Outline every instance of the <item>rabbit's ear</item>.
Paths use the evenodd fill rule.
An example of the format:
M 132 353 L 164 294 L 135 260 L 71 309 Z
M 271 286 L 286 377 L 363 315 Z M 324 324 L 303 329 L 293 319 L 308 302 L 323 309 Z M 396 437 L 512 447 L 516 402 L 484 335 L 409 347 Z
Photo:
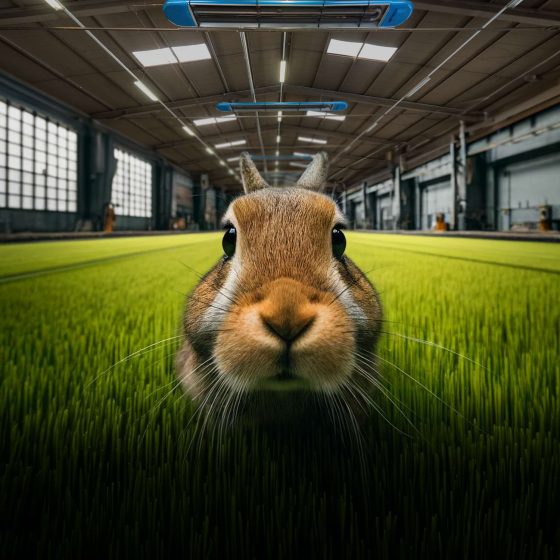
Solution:
M 268 187 L 269 186 L 260 174 L 248 152 L 243 152 L 240 157 L 240 170 L 243 186 L 245 193 L 249 193 L 253 191 Z
M 296 187 L 308 189 L 310 190 L 321 191 L 325 186 L 328 174 L 328 157 L 326 152 L 320 152 L 315 155 L 313 159 L 301 176 L 296 185 Z

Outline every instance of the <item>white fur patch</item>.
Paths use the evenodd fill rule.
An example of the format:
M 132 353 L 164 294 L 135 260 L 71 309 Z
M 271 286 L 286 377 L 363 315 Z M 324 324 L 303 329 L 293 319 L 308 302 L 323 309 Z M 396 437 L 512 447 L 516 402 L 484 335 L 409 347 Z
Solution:
M 331 279 L 331 287 L 336 297 L 352 320 L 362 326 L 367 325 L 367 317 L 361 307 L 358 305 L 353 296 L 351 290 L 344 281 L 335 265 L 331 264 L 329 275 Z
M 235 298 L 236 291 L 238 286 L 238 280 L 240 272 L 238 264 L 239 260 L 234 258 L 231 262 L 231 266 L 224 283 L 219 289 L 214 299 L 204 313 L 201 320 L 203 329 L 214 330 L 223 322 Z

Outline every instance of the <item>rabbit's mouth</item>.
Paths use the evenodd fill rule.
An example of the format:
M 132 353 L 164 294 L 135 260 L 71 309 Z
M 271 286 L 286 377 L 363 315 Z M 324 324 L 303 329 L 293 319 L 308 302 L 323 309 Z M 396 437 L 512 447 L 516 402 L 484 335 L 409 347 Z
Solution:
M 273 376 L 259 382 L 254 386 L 253 390 L 262 391 L 307 391 L 311 390 L 310 384 L 304 379 L 296 375 L 288 368 Z

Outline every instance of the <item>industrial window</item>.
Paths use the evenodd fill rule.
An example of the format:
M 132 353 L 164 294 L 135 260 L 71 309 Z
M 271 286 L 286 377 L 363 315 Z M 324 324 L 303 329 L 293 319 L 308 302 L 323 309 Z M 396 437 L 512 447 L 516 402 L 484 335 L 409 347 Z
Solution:
M 116 148 L 113 153 L 117 161 L 117 167 L 112 186 L 112 201 L 116 206 L 117 215 L 140 217 L 151 217 L 152 213 L 152 166 L 147 162 L 123 150 Z
M 77 133 L 61 124 L 0 100 L 0 208 L 55 211 L 62 212 L 77 212 Z

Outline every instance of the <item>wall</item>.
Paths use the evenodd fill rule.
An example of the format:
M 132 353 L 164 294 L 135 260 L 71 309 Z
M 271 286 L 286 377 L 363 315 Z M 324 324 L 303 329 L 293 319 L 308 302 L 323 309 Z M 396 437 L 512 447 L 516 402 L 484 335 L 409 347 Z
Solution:
M 172 227 L 174 174 L 180 177 L 187 189 L 190 180 L 191 196 L 191 221 L 193 216 L 192 199 L 192 180 L 187 172 L 176 168 L 156 153 L 137 144 L 122 136 L 107 129 L 87 116 L 5 75 L 0 74 L 0 98 L 37 114 L 61 123 L 76 131 L 78 138 L 78 173 L 77 212 L 24 210 L 0 207 L 0 231 L 4 233 L 28 231 L 46 232 L 53 231 L 98 230 L 102 228 L 105 205 L 112 200 L 112 188 L 116 165 L 114 149 L 118 147 L 149 163 L 152 169 L 151 216 L 141 217 L 123 215 L 122 210 L 116 208 L 117 219 L 115 229 L 128 230 L 168 229 Z
M 350 188 L 346 195 L 348 216 L 355 227 L 366 227 L 378 229 L 430 229 L 433 221 L 430 217 L 436 212 L 444 212 L 450 229 L 464 229 L 479 230 L 521 228 L 535 229 L 539 227 L 541 207 L 547 204 L 551 213 L 551 228 L 560 230 L 560 107 L 554 107 L 478 139 L 466 142 L 466 160 L 462 159 L 459 129 L 457 141 L 451 144 L 448 154 L 409 169 L 403 156 L 394 168 L 366 181 L 367 204 L 366 209 L 367 215 L 363 216 L 363 182 Z M 390 199 L 393 203 L 392 209 L 388 208 Z M 390 224 L 392 214 L 394 224 Z

